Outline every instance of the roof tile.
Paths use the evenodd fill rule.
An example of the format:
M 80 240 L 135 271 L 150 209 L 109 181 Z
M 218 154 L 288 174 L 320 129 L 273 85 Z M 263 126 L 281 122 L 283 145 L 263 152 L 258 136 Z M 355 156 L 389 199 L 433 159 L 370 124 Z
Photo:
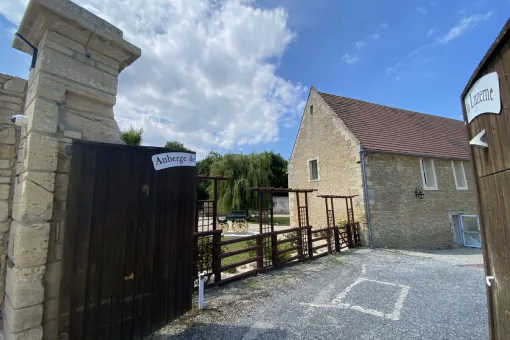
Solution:
M 318 92 L 324 100 L 351 131 L 363 144 L 364 148 L 370 151 L 377 151 L 393 153 L 399 153 L 453 159 L 471 159 L 471 154 L 466 129 L 463 121 L 436 116 L 395 108 L 339 96 Z

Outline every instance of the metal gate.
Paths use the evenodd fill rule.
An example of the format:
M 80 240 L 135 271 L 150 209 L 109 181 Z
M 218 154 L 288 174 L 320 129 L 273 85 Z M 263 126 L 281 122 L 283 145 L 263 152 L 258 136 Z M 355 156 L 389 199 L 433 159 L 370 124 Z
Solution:
M 173 167 L 156 171 L 151 159 L 153 155 L 170 151 L 162 148 L 139 147 L 75 141 L 73 145 L 71 169 L 68 195 L 63 264 L 59 302 L 59 318 L 58 333 L 60 339 L 141 339 L 155 331 L 189 310 L 191 306 L 192 287 L 191 262 L 194 226 L 195 188 L 195 167 Z

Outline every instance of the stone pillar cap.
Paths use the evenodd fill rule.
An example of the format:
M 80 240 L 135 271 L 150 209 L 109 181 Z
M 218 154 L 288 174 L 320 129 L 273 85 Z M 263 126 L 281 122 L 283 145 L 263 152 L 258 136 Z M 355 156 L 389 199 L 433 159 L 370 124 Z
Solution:
M 37 47 L 45 32 L 51 30 L 76 41 L 119 62 L 121 70 L 132 63 L 141 56 L 141 49 L 123 39 L 123 31 L 69 0 L 30 0 L 20 24 L 17 32 L 33 45 Z M 15 36 L 12 45 L 15 49 L 31 54 L 32 49 Z

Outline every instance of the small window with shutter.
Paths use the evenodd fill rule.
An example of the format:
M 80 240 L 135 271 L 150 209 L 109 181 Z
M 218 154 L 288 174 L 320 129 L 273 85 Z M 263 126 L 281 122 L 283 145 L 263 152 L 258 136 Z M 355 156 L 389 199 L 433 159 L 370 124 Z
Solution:
M 420 158 L 420 166 L 423 184 L 423 189 L 428 190 L 438 190 L 437 182 L 433 159 L 428 159 Z
M 309 179 L 310 181 L 314 181 L 319 180 L 319 174 L 318 159 L 312 159 L 314 160 L 309 160 Z
M 457 190 L 466 190 L 468 189 L 467 182 L 465 174 L 464 166 L 462 161 L 452 161 L 452 170 L 453 168 L 454 179 Z

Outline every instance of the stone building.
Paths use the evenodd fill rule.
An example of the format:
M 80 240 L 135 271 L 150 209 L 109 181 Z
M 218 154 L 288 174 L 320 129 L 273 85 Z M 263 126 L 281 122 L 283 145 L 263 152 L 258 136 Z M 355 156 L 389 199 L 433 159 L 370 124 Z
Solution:
M 358 195 L 353 199 L 355 220 L 362 222 L 364 244 L 376 247 L 403 248 L 446 248 L 461 245 L 480 247 L 480 242 L 475 187 L 468 140 L 463 122 L 451 119 L 404 110 L 318 92 L 312 86 L 305 109 L 289 163 L 289 187 L 319 189 L 309 200 L 311 225 L 317 228 L 326 226 L 325 202 L 315 195 L 327 194 Z M 335 202 L 335 216 L 346 219 L 345 202 Z M 291 225 L 297 225 L 295 197 L 290 196 Z

